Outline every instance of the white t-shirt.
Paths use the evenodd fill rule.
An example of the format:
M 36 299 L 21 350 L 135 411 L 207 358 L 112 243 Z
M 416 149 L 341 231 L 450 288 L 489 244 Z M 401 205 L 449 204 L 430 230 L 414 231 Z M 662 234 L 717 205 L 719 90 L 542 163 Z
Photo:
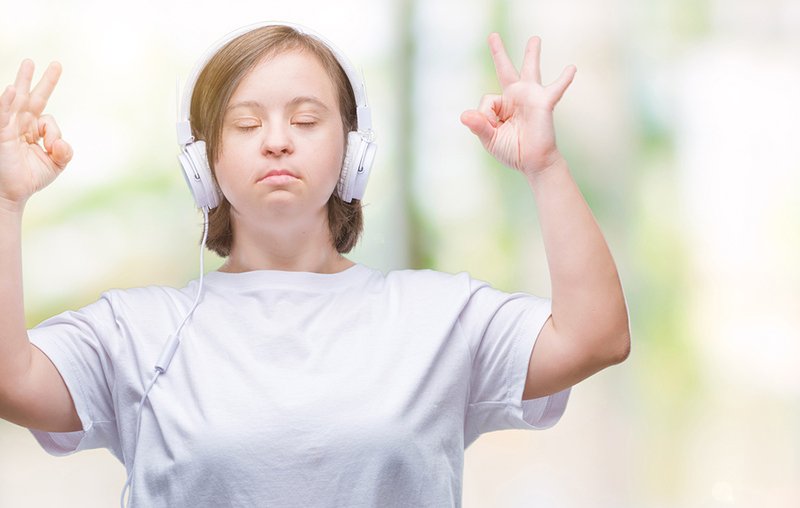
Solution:
M 130 505 L 141 507 L 461 506 L 464 449 L 483 433 L 507 428 L 538 429 L 553 425 L 564 411 L 570 390 L 539 399 L 520 401 L 534 342 L 550 312 L 550 300 L 524 294 L 500 292 L 464 273 L 453 275 L 428 270 L 382 273 L 358 264 L 338 274 L 260 271 L 237 274 L 214 272 L 207 274 L 201 302 L 181 334 L 181 343 L 167 372 L 159 377 L 143 410 Z M 70 433 L 31 431 L 47 452 L 58 456 L 92 448 L 106 448 L 130 468 L 139 401 L 154 375 L 154 366 L 169 335 L 173 333 L 195 300 L 197 280 L 183 288 L 153 287 L 108 291 L 94 304 L 55 316 L 29 331 L 30 340 L 54 361 L 69 388 L 84 430 Z

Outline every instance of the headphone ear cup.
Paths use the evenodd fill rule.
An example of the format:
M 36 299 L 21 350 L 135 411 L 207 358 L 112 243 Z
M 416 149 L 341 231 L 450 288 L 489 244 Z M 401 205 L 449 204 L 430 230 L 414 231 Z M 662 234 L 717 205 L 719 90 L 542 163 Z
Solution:
M 358 169 L 355 173 L 354 178 L 354 182 L 352 188 L 352 198 L 361 200 L 364 194 L 374 160 L 377 145 L 373 142 L 368 142 L 363 140 L 360 142 L 363 150 L 359 159 L 359 164 Z
M 374 159 L 376 147 L 374 143 L 366 140 L 357 132 L 351 130 L 348 134 L 347 148 L 336 191 L 338 196 L 344 201 L 349 203 L 354 199 L 362 199 Z
M 356 153 L 358 149 L 358 144 L 361 138 L 354 132 L 349 132 L 347 139 L 346 150 L 336 190 L 336 194 L 344 201 L 349 203 L 352 199 L 351 189 L 352 187 L 351 177 L 352 169 L 355 165 Z
M 199 140 L 186 145 L 178 156 L 185 180 L 191 191 L 197 207 L 212 209 L 220 204 L 220 194 L 213 177 L 207 158 L 205 141 Z

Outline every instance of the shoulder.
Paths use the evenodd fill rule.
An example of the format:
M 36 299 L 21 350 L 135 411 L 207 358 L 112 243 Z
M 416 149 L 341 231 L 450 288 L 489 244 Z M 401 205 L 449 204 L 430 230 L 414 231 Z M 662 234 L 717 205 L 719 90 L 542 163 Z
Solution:
M 110 307 L 114 314 L 123 314 L 133 311 L 138 313 L 143 311 L 147 312 L 156 311 L 167 306 L 182 308 L 191 303 L 197 291 L 197 281 L 192 281 L 182 288 L 177 288 L 169 286 L 156 285 L 128 288 L 115 288 L 104 291 L 101 295 L 98 303 L 102 302 Z
M 479 295 L 483 293 L 482 288 L 491 288 L 487 283 L 473 278 L 466 272 L 451 273 L 428 269 L 415 270 L 411 269 L 393 270 L 373 278 L 374 284 L 371 288 L 372 292 L 382 294 L 389 299 L 389 303 L 402 301 L 423 311 L 437 312 L 443 309 L 454 309 L 461 310 L 468 306 Z
M 477 281 L 471 278 L 467 272 L 450 273 L 429 269 L 404 269 L 402 270 L 393 270 L 386 273 L 383 277 L 387 286 L 396 288 L 413 289 L 421 291 L 427 291 L 435 293 L 444 292 L 450 292 L 469 293 L 471 289 Z
M 472 279 L 467 272 L 451 273 L 429 269 L 401 269 L 399 270 L 392 270 L 385 273 L 385 278 L 393 282 L 405 283 L 436 284 L 461 284 Z
M 152 285 L 128 288 L 114 288 L 106 290 L 102 293 L 102 297 L 115 300 L 125 300 L 129 301 L 154 299 L 183 298 L 195 293 L 197 288 L 197 281 L 193 280 L 188 283 L 185 287 L 181 288 L 163 285 Z

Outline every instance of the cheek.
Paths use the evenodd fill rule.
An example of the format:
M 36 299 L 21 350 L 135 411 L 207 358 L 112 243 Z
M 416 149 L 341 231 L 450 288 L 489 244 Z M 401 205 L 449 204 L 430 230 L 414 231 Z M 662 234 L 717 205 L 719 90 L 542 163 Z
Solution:
M 217 182 L 222 189 L 225 181 L 236 179 L 231 177 L 242 167 L 247 167 L 245 158 L 243 154 L 247 153 L 245 149 L 242 145 L 223 136 L 220 142 L 220 145 L 216 155 L 216 160 L 214 164 L 214 171 Z
M 239 166 L 236 160 L 227 155 L 224 154 L 220 151 L 213 165 L 213 173 L 217 184 L 219 188 L 226 197 L 226 199 L 230 195 L 229 191 L 231 182 L 236 182 L 237 180 L 233 174 L 235 168 Z
M 346 148 L 342 137 L 334 135 L 327 137 L 321 145 L 317 145 L 316 155 L 318 164 L 322 167 L 329 168 L 326 172 L 331 180 L 338 180 Z

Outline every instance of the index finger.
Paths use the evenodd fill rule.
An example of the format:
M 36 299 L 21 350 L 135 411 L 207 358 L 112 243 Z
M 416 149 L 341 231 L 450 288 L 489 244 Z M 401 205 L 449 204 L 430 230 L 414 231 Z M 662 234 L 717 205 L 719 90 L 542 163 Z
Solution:
M 41 114 L 61 75 L 62 68 L 59 62 L 51 62 L 45 71 L 40 80 L 30 94 L 30 106 L 31 112 L 35 115 Z
M 515 67 L 508 56 L 498 33 L 492 33 L 489 37 L 489 44 L 497 75 L 502 88 L 503 88 L 519 80 L 519 75 Z

